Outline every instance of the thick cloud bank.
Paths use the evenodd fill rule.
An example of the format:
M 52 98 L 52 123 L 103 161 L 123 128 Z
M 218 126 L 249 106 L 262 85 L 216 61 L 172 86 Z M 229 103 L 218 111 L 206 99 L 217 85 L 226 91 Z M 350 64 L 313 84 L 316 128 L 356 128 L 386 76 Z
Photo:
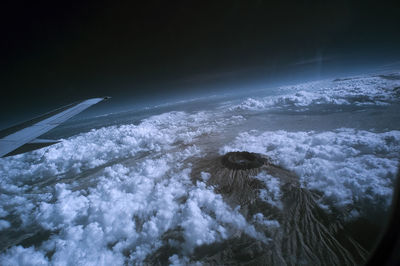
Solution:
M 299 110 L 325 104 L 361 106 L 375 105 L 386 106 L 398 100 L 398 80 L 374 76 L 363 78 L 317 82 L 282 88 L 283 95 L 249 99 L 234 107 L 200 112 L 171 112 L 147 118 L 137 125 L 129 124 L 102 128 L 74 136 L 48 148 L 0 160 L 0 265 L 109 265 L 142 264 L 151 256 L 167 245 L 170 249 L 165 261 L 175 265 L 197 262 L 191 256 L 199 246 L 220 242 L 243 234 L 262 243 L 274 241 L 256 229 L 262 227 L 280 228 L 280 223 L 258 213 L 248 220 L 240 213 L 240 206 L 231 206 L 206 182 L 212 178 L 210 173 L 204 171 L 193 181 L 193 166 L 198 160 L 215 154 L 219 150 L 221 154 L 231 151 L 248 151 L 268 155 L 276 164 L 295 172 L 300 177 L 301 185 L 324 196 L 319 204 L 328 212 L 350 208 L 352 217 L 366 216 L 378 209 L 387 209 L 390 202 L 400 148 L 400 131 L 390 130 L 384 132 L 343 128 L 327 131 L 260 131 L 245 127 L 252 117 L 237 115 L 244 110 L 268 111 L 275 108 Z M 256 176 L 266 187 L 255 192 L 262 201 L 281 209 L 280 179 L 263 173 Z
M 241 133 L 233 143 L 222 148 L 221 153 L 244 150 L 265 154 L 272 158 L 276 163 L 296 172 L 300 176 L 303 186 L 323 193 L 325 201 L 337 207 L 352 206 L 361 206 L 358 204 L 367 204 L 371 207 L 386 207 L 390 204 L 394 180 L 398 165 L 398 155 L 400 151 L 400 131 L 394 131 L 379 133 L 343 128 L 338 130 L 319 133 L 315 132 L 297 132 L 277 131 L 260 133 L 255 130 Z
M 34 247 L 13 246 L 0 256 L 0 264 L 5 265 L 49 264 L 64 265 L 122 265 L 126 262 L 139 263 L 163 245 L 163 235 L 170 230 L 178 230 L 183 241 L 170 242 L 180 251 L 180 256 L 190 254 L 195 247 L 228 238 L 237 232 L 244 232 L 253 237 L 266 241 L 243 217 L 238 211 L 229 207 L 213 189 L 200 182 L 193 184 L 189 177 L 191 165 L 184 162 L 189 157 L 201 156 L 201 150 L 193 144 L 197 137 L 219 131 L 217 126 L 235 123 L 241 118 L 235 118 L 228 120 L 214 120 L 204 113 L 189 115 L 185 113 L 170 113 L 150 118 L 137 126 L 130 125 L 99 129 L 71 138 L 45 151 L 41 150 L 33 153 L 4 159 L 1 164 L 2 190 L 7 191 L 1 195 L 1 217 L 14 217 L 15 225 L 20 231 L 39 227 L 39 231 L 51 232 L 49 237 Z M 153 152 L 149 155 L 128 162 L 111 164 L 90 177 L 97 182 L 85 186 L 79 179 L 69 182 L 59 182 L 45 188 L 46 193 L 35 194 L 36 187 L 27 184 L 37 184 L 50 177 L 63 181 L 110 162 L 134 156 L 141 152 Z M 7 221 L 2 221 L 2 231 L 10 226 Z M 170 261 L 176 261 L 176 255 Z
M 276 96 L 270 96 L 262 98 L 248 98 L 238 105 L 230 108 L 232 110 L 282 110 L 303 111 L 308 110 L 313 107 L 324 106 L 350 106 L 382 106 L 389 105 L 390 103 L 399 101 L 399 93 L 400 79 L 389 79 L 384 76 L 365 76 L 346 79 L 327 80 L 311 82 L 291 86 L 281 87 L 281 93 Z

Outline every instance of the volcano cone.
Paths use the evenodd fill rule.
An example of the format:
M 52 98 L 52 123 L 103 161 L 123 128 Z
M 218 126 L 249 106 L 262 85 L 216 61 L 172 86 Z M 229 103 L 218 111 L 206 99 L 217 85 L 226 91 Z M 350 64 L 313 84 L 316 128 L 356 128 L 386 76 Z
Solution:
M 195 181 L 201 176 L 201 172 L 208 172 L 210 176 L 206 183 L 215 187 L 215 191 L 221 194 L 227 203 L 233 208 L 240 207 L 240 211 L 249 223 L 271 240 L 267 242 L 260 241 L 241 233 L 237 238 L 229 239 L 218 245 L 199 247 L 196 259 L 208 263 L 214 264 L 230 262 L 234 264 L 247 263 L 258 265 L 293 265 L 302 260 L 305 264 L 322 265 L 352 265 L 364 262 L 366 251 L 344 231 L 343 221 L 321 209 L 318 203 L 319 195 L 300 186 L 299 177 L 294 173 L 278 165 L 272 163 L 272 160 L 265 155 L 243 151 L 229 152 L 222 156 L 209 157 L 199 162 L 194 168 L 192 176 Z M 264 190 L 269 198 L 271 189 L 280 189 L 279 205 L 260 196 Z M 279 222 L 279 228 L 255 222 L 255 217 L 266 217 L 270 220 Z M 269 188 L 259 175 L 276 178 L 279 182 L 278 187 Z

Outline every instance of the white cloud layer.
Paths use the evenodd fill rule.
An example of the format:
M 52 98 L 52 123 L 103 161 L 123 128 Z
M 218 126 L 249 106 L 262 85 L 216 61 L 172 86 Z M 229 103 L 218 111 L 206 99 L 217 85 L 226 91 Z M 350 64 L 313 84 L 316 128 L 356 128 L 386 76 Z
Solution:
M 1 195 L 1 215 L 5 217 L 11 213 L 18 215 L 22 222 L 21 229 L 37 224 L 44 230 L 55 232 L 52 236 L 36 247 L 15 246 L 0 255 L 0 264 L 28 265 L 33 262 L 39 265 L 122 265 L 127 262 L 135 264 L 143 262 L 146 257 L 163 245 L 162 235 L 169 230 L 181 230 L 183 241 L 175 243 L 181 251 L 182 261 L 197 246 L 223 240 L 238 232 L 243 232 L 265 241 L 265 237 L 254 229 L 237 210 L 231 209 L 213 189 L 202 182 L 193 185 L 190 176 L 190 163 L 185 163 L 185 159 L 201 156 L 201 151 L 193 142 L 197 137 L 219 131 L 220 125 L 238 122 L 239 117 L 226 120 L 210 119 L 209 114 L 202 112 L 192 115 L 181 112 L 174 112 L 152 117 L 144 121 L 138 126 L 131 125 L 103 128 L 73 137 L 45 150 L 8 158 L 2 161 L 0 172 L 4 178 L 1 187 L 9 193 Z M 79 181 L 63 183 L 57 182 L 52 186 L 47 186 L 48 193 L 26 193 L 32 189 L 27 183 L 44 181 L 50 178 L 63 180 L 67 177 L 73 177 L 107 163 L 150 151 L 150 155 L 125 163 L 116 163 L 106 167 L 91 177 L 97 181 L 85 188 Z M 7 221 L 0 220 L 1 229 L 6 229 L 10 226 Z M 176 263 L 179 257 L 174 257 L 169 260 Z M 208 174 L 203 172 L 202 177 L 206 179 Z
M 256 98 L 252 97 L 248 98 L 239 104 L 230 108 L 230 110 L 250 110 L 254 111 L 273 110 L 285 110 L 304 111 L 316 106 L 323 105 L 343 105 L 364 106 L 373 105 L 378 106 L 387 105 L 393 102 L 399 102 L 398 88 L 400 85 L 400 80 L 390 80 L 382 78 L 378 76 L 365 76 L 363 77 L 357 77 L 350 79 L 345 79 L 333 81 L 329 80 L 317 81 L 282 87 L 280 89 L 282 93 L 276 96 L 270 96 L 262 98 Z
M 74 136 L 46 149 L 1 159 L 0 168 L 0 234 L 11 229 L 18 232 L 50 232 L 49 237 L 28 246 L 15 245 L 15 239 L 7 239 L 11 247 L 0 254 L 0 265 L 110 265 L 141 264 L 147 256 L 153 253 L 167 242 L 180 252 L 169 257 L 169 262 L 173 265 L 187 264 L 194 249 L 200 245 L 213 243 L 244 233 L 263 241 L 270 241 L 254 228 L 261 227 L 280 228 L 277 221 L 267 219 L 259 212 L 248 222 L 237 209 L 232 209 L 214 189 L 206 184 L 212 173 L 201 172 L 195 185 L 190 177 L 192 165 L 197 158 L 205 155 L 204 143 L 221 133 L 242 132 L 229 144 L 214 141 L 222 153 L 238 150 L 244 150 L 268 155 L 278 164 L 296 172 L 300 176 L 303 186 L 322 192 L 324 196 L 323 204 L 336 207 L 368 205 L 387 208 L 390 202 L 400 146 L 400 131 L 381 133 L 344 128 L 325 132 L 296 132 L 278 131 L 260 132 L 253 130 L 243 132 L 237 126 L 244 121 L 244 117 L 219 110 L 222 112 L 170 112 L 144 119 L 139 125 L 122 125 L 102 128 Z M 235 109 L 265 110 L 271 107 L 304 107 L 321 104 L 385 104 L 395 100 L 392 88 L 395 81 L 371 78 L 330 82 L 310 83 L 281 89 L 291 93 L 280 96 L 246 100 Z M 266 189 L 260 191 L 260 197 L 265 201 L 279 208 L 281 195 L 278 178 L 261 173 L 257 178 L 265 183 Z M 162 238 L 169 232 L 177 232 L 179 240 Z
M 347 205 L 358 206 L 362 204 L 369 204 L 369 207 L 383 207 L 387 208 L 390 203 L 396 173 L 398 165 L 398 155 L 400 151 L 400 131 L 393 131 L 382 133 L 375 133 L 367 131 L 342 128 L 334 131 L 322 132 L 298 132 L 276 131 L 259 133 L 255 131 L 241 133 L 231 145 L 226 145 L 221 149 L 221 153 L 243 150 L 265 154 L 271 157 L 276 163 L 296 172 L 300 177 L 303 185 L 310 189 L 314 189 L 323 193 L 325 201 L 337 207 L 342 207 Z M 263 177 L 269 182 L 267 177 Z

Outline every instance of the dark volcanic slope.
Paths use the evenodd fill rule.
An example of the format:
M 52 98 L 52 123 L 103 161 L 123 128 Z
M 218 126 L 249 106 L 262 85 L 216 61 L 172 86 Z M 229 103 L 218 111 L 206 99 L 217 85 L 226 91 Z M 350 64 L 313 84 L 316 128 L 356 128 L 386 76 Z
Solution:
M 246 218 L 248 222 L 254 224 L 258 230 L 264 233 L 269 241 L 260 241 L 240 232 L 234 237 L 221 242 L 202 246 L 196 249 L 192 259 L 217 265 L 223 263 L 261 265 L 296 265 L 300 264 L 327 265 L 352 265 L 364 262 L 366 258 L 366 252 L 363 247 L 354 240 L 346 230 L 345 222 L 335 215 L 329 215 L 319 207 L 318 202 L 319 195 L 299 186 L 299 178 L 292 172 L 271 163 L 269 158 L 261 154 L 245 152 L 230 152 L 222 156 L 215 156 L 204 159 L 197 164 L 192 173 L 195 182 L 197 177 L 201 176 L 201 172 L 207 172 L 211 174 L 206 183 L 215 187 L 215 191 L 223 195 L 224 199 L 233 207 L 240 206 L 240 211 Z M 260 175 L 276 177 L 279 181 L 280 197 L 280 204 L 276 205 L 262 197 L 261 191 L 267 188 Z M 264 217 L 268 218 L 269 223 L 261 222 Z M 277 221 L 276 225 L 272 221 Z

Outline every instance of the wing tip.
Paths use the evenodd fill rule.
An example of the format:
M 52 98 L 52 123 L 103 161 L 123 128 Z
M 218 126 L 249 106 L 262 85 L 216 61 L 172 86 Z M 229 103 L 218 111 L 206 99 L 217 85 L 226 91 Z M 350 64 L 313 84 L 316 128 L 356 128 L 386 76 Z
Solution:
M 96 104 L 103 101 L 107 100 L 111 98 L 110 96 L 102 96 L 104 97 L 99 97 L 86 99 L 81 101 L 82 104 L 84 102 L 89 104 L 92 105 Z

